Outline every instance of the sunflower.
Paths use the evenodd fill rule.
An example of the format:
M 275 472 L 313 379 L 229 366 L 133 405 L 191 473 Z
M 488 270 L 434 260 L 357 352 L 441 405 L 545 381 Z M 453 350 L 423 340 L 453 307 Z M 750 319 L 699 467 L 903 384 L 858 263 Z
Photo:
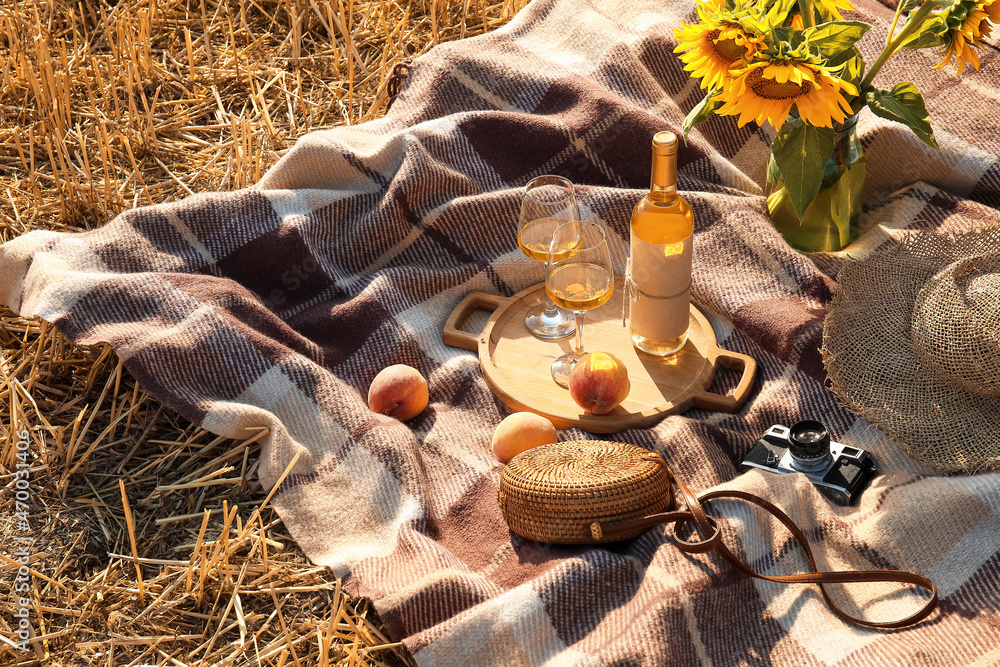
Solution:
M 679 58 L 686 64 L 684 69 L 691 72 L 693 76 L 702 78 L 701 88 L 721 88 L 729 79 L 729 70 L 743 61 L 751 60 L 761 48 L 763 37 L 748 33 L 738 22 L 738 16 L 723 10 L 724 2 L 699 3 L 697 9 L 701 22 L 675 29 L 675 37 L 680 41 L 674 52 L 685 51 Z
M 853 111 L 843 94 L 857 95 L 857 87 L 835 75 L 837 70 L 809 60 L 774 59 L 755 62 L 732 72 L 732 82 L 719 94 L 718 100 L 725 103 L 715 112 L 721 115 L 739 115 L 738 124 L 741 128 L 752 119 L 760 126 L 767 120 L 776 129 L 780 129 L 794 104 L 802 121 L 817 126 L 832 127 L 832 121 L 843 122 Z
M 977 71 L 979 67 L 978 57 L 973 47 L 977 47 L 991 34 L 992 24 L 1000 23 L 1000 0 L 974 0 L 970 2 L 960 2 L 947 12 L 946 22 L 950 27 L 955 24 L 950 33 L 950 45 L 943 51 L 945 58 L 934 68 L 939 69 L 949 65 L 954 58 L 957 76 L 961 74 L 966 64 L 971 64 Z

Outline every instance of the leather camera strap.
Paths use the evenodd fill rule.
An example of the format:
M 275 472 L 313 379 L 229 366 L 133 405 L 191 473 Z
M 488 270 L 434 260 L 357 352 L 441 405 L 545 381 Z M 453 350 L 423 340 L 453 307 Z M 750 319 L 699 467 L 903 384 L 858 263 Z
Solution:
M 672 538 L 681 550 L 690 553 L 703 553 L 713 550 L 738 570 L 751 577 L 782 583 L 818 584 L 824 599 L 833 612 L 847 621 L 862 626 L 881 629 L 896 629 L 916 624 L 931 614 L 938 605 L 938 592 L 933 582 L 922 576 L 907 572 L 883 570 L 844 571 L 820 572 L 804 534 L 787 514 L 768 501 L 750 493 L 736 490 L 722 490 L 696 495 L 668 470 L 671 482 L 678 487 L 686 505 L 685 509 L 652 515 L 611 525 L 591 527 L 602 535 L 613 539 L 618 534 L 634 534 L 635 530 L 662 524 L 673 524 Z M 721 539 L 721 532 L 715 519 L 705 513 L 702 503 L 719 499 L 742 500 L 758 506 L 777 518 L 788 530 L 804 552 L 811 567 L 811 572 L 782 576 L 771 576 L 758 573 L 733 554 Z M 827 590 L 826 584 L 877 582 L 908 584 L 926 589 L 931 595 L 923 607 L 911 615 L 896 621 L 875 622 L 853 616 L 837 605 Z M 677 533 L 690 523 L 694 523 L 699 539 L 690 541 L 681 537 Z

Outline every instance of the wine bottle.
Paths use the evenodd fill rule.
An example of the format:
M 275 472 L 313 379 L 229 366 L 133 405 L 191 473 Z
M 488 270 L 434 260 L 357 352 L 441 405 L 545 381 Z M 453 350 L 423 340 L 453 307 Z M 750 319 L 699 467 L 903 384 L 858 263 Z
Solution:
M 631 218 L 629 274 L 628 278 L 629 328 L 632 341 L 639 350 L 658 356 L 668 356 L 680 350 L 686 344 L 689 320 L 692 255 L 693 213 L 689 205 L 677 192 L 677 136 L 670 132 L 659 132 L 653 138 L 650 192 L 635 205 Z

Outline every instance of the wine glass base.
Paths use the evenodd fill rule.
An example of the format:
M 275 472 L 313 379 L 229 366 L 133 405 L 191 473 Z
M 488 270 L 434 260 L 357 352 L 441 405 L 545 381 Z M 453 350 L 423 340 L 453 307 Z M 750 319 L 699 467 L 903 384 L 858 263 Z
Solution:
M 554 360 L 550 368 L 552 377 L 555 382 L 562 387 L 567 388 L 569 383 L 569 376 L 579 360 L 572 351 L 559 357 Z
M 525 320 L 525 325 L 530 335 L 543 340 L 557 340 L 565 338 L 575 333 L 576 325 L 574 319 L 568 317 L 564 311 L 559 308 L 555 308 L 556 316 L 551 317 L 546 314 L 544 305 L 539 305 L 528 311 Z

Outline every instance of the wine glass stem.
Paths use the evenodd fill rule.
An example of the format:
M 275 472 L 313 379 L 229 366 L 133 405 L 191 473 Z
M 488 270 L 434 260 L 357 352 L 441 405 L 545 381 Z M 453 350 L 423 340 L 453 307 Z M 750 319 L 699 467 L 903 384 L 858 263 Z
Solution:
M 575 310 L 574 313 L 576 328 L 574 358 L 574 362 L 579 360 L 584 355 L 583 344 L 583 324 L 586 311 L 579 311 Z
M 546 294 L 546 298 L 544 308 L 544 318 L 548 321 L 554 321 L 559 319 L 559 312 L 553 301 Z

